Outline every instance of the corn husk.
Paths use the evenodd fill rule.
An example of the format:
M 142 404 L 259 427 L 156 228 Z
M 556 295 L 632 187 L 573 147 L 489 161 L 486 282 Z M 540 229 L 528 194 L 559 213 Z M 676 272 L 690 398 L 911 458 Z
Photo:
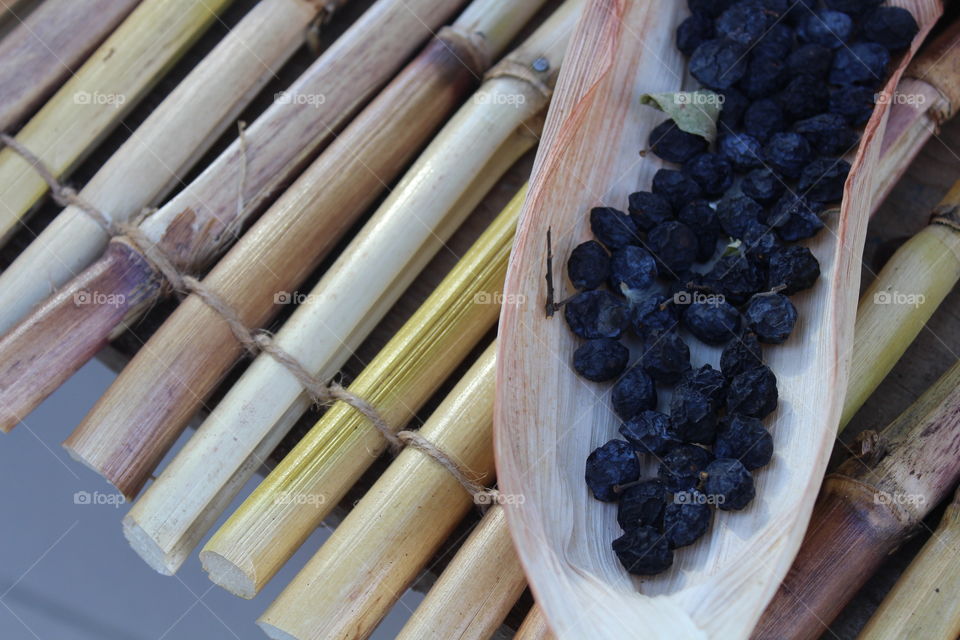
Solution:
M 626 195 L 649 182 L 659 165 L 653 158 L 637 158 L 637 146 L 664 117 L 636 106 L 638 95 L 682 89 L 683 61 L 674 47 L 673 32 L 686 11 L 682 3 L 590 1 L 573 41 L 570 65 L 562 76 L 538 157 L 504 292 L 527 297 L 531 304 L 505 308 L 501 318 L 495 439 L 500 486 L 506 493 L 526 495 L 523 504 L 506 506 L 508 521 L 532 589 L 559 637 L 624 638 L 642 628 L 647 638 L 746 638 L 797 552 L 827 462 L 840 413 L 849 364 L 844 355 L 851 345 L 863 240 L 874 193 L 873 176 L 889 107 L 880 103 L 866 128 L 848 180 L 841 209 L 810 247 L 820 262 L 823 276 L 814 289 L 793 298 L 802 319 L 788 343 L 769 350 L 768 363 L 779 378 L 782 406 L 768 423 L 778 452 L 772 464 L 756 475 L 758 497 L 745 512 L 719 514 L 706 537 L 676 556 L 672 570 L 640 581 L 629 577 L 608 545 L 619 533 L 613 506 L 590 499 L 583 481 L 583 462 L 591 450 L 616 434 L 616 423 L 601 387 L 579 381 L 568 364 L 577 342 L 559 317 L 544 318 L 546 237 L 552 228 L 554 251 L 561 257 L 589 236 L 587 210 L 601 204 L 626 209 Z M 913 50 L 942 11 L 938 1 L 907 2 L 922 26 Z M 718 352 L 699 345 L 692 349 L 694 364 L 716 360 Z M 556 260 L 553 282 L 565 283 L 561 260 Z M 902 63 L 884 88 L 887 94 L 898 84 Z

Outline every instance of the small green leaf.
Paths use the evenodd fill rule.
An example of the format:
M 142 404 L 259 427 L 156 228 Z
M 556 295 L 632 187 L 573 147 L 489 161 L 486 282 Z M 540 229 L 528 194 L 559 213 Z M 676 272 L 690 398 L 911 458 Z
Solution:
M 677 92 L 650 94 L 643 94 L 640 98 L 640 103 L 652 106 L 664 112 L 671 117 L 680 129 L 686 132 L 700 136 L 712 143 L 717 135 L 716 123 L 719 117 L 722 106 L 723 96 L 707 90 L 699 90 L 691 92 Z

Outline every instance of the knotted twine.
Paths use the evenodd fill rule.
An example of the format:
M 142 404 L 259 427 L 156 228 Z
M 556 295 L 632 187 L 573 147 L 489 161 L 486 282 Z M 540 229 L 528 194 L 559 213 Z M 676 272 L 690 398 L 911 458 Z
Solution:
M 474 499 L 475 503 L 482 506 L 495 501 L 500 493 L 495 489 L 488 489 L 478 482 L 475 475 L 462 467 L 448 455 L 416 431 L 404 430 L 394 433 L 375 407 L 334 380 L 326 382 L 313 375 L 291 354 L 277 344 L 268 331 L 261 329 L 252 330 L 243 323 L 237 311 L 214 291 L 197 278 L 181 272 L 170 258 L 136 225 L 112 220 L 82 198 L 75 190 L 59 181 L 40 158 L 10 135 L 0 132 L 0 143 L 10 148 L 25 160 L 48 185 L 53 199 L 62 207 L 75 206 L 95 222 L 111 237 L 126 240 L 162 276 L 174 291 L 195 295 L 222 318 L 245 350 L 253 356 L 265 352 L 290 372 L 304 388 L 316 405 L 330 405 L 337 401 L 343 401 L 365 416 L 387 442 L 395 455 L 406 446 L 419 450 L 446 469 Z M 239 125 L 241 149 L 245 151 L 244 124 Z M 246 172 L 245 161 L 241 173 L 241 195 Z

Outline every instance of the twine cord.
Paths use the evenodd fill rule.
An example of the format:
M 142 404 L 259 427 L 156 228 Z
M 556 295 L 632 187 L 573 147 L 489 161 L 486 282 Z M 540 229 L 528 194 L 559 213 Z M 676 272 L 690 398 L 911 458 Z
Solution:
M 463 468 L 448 455 L 415 431 L 405 430 L 395 433 L 373 405 L 333 380 L 326 382 L 313 375 L 294 356 L 278 345 L 268 331 L 260 329 L 252 330 L 245 325 L 236 309 L 200 280 L 190 275 L 181 273 L 175 264 L 138 226 L 114 221 L 80 197 L 75 190 L 61 183 L 40 158 L 10 135 L 0 132 L 0 143 L 10 148 L 25 160 L 47 184 L 55 202 L 64 207 L 73 206 L 84 212 L 112 238 L 128 244 L 144 258 L 176 292 L 195 295 L 224 320 L 239 343 L 253 356 L 262 353 L 267 354 L 289 371 L 298 380 L 316 405 L 329 405 L 337 401 L 343 401 L 362 414 L 389 444 L 394 455 L 408 445 L 425 454 L 447 470 L 478 504 L 489 504 L 489 500 L 478 501 L 478 497 L 493 498 L 499 495 L 496 489 L 487 489 L 472 478 L 472 474 Z M 242 193 L 246 167 L 242 169 L 238 206 L 242 206 Z M 244 126 L 240 123 L 241 148 L 245 151 Z

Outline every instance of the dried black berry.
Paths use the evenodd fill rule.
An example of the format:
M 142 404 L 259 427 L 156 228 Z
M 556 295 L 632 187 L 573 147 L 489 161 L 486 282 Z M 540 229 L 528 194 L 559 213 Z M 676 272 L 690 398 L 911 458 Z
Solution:
M 684 167 L 684 172 L 699 184 L 704 194 L 711 197 L 719 196 L 726 192 L 733 184 L 733 169 L 729 161 L 724 157 L 714 153 L 707 152 L 696 155 L 687 162 Z
M 824 80 L 832 67 L 833 57 L 833 52 L 830 48 L 817 44 L 806 44 L 799 47 L 789 54 L 786 59 L 787 73 L 791 76 L 806 75 L 817 79 Z
M 766 142 L 773 134 L 783 131 L 786 124 L 783 111 L 778 101 L 771 99 L 761 99 L 754 102 L 747 110 L 744 115 L 743 124 L 745 132 L 761 142 Z
M 717 145 L 718 153 L 727 158 L 736 171 L 745 172 L 763 165 L 763 153 L 761 143 L 751 135 L 744 133 L 727 133 L 719 137 Z
M 677 548 L 690 545 L 704 535 L 710 527 L 712 516 L 712 509 L 705 503 L 706 497 L 696 492 L 679 493 L 676 497 L 687 496 L 683 502 L 676 501 L 666 505 L 663 515 L 663 524 L 664 534 L 671 548 Z
M 801 134 L 790 132 L 782 132 L 772 135 L 764 148 L 764 155 L 770 168 L 781 175 L 791 178 L 798 178 L 804 168 L 812 159 L 813 152 L 807 140 Z
M 883 3 L 884 0 L 825 0 L 825 4 L 828 8 L 850 14 L 855 16 L 860 15 Z
M 648 141 L 649 149 L 661 158 L 670 162 L 683 163 L 698 154 L 707 150 L 707 142 L 703 137 L 686 132 L 679 128 L 673 120 L 666 120 L 658 125 L 651 131 Z
M 746 48 L 740 43 L 726 39 L 719 38 L 706 41 L 697 47 L 690 57 L 688 68 L 690 73 L 703 85 L 708 88 L 717 90 L 728 89 L 738 82 L 746 74 L 747 64 Z
M 655 173 L 652 183 L 652 193 L 662 196 L 671 206 L 674 210 L 678 210 L 691 201 L 702 197 L 702 190 L 698 183 L 681 171 L 665 169 L 660 169 Z
M 712 454 L 703 448 L 692 444 L 679 444 L 668 451 L 662 456 L 658 471 L 658 476 L 663 482 L 667 490 L 674 493 L 686 491 L 696 488 L 700 480 L 700 473 L 705 470 L 713 458 Z
M 679 385 L 674 390 L 670 403 L 670 421 L 672 429 L 682 441 L 703 444 L 711 444 L 716 437 L 717 419 L 713 403 L 709 397 L 693 388 Z
M 720 94 L 723 98 L 718 127 L 720 131 L 728 131 L 735 130 L 739 125 L 742 117 L 746 109 L 750 103 L 749 99 L 735 88 L 729 88 L 720 92 Z
M 764 427 L 762 421 L 757 418 L 736 414 L 724 418 L 721 422 L 714 445 L 714 453 L 719 458 L 731 458 L 739 460 L 748 470 L 756 469 L 764 466 L 770 462 L 773 454 L 773 440 L 771 435 Z
M 760 39 L 752 48 L 752 54 L 759 56 L 764 56 L 782 60 L 786 58 L 791 51 L 793 46 L 794 34 L 793 30 L 785 24 L 778 22 L 769 28 Z
M 850 16 L 842 12 L 830 10 L 820 10 L 807 15 L 805 19 L 800 20 L 797 31 L 797 37 L 801 42 L 817 44 L 834 49 L 841 47 L 852 36 L 854 29 L 854 23 Z
M 657 395 L 654 380 L 640 367 L 633 367 L 617 380 L 612 389 L 611 400 L 615 412 L 622 420 L 628 420 L 644 411 L 655 409 L 657 405 Z
M 610 276 L 610 257 L 605 249 L 597 242 L 591 240 L 578 245 L 571 253 L 567 263 L 567 270 L 569 278 L 574 287 L 581 290 L 595 289 L 603 284 Z
M 713 20 L 703 14 L 694 13 L 680 23 L 676 31 L 676 39 L 677 47 L 685 56 L 690 56 L 697 47 L 705 41 L 713 38 L 715 34 Z
M 718 37 L 729 39 L 747 48 L 758 40 L 766 31 L 771 21 L 770 17 L 763 7 L 750 2 L 738 2 L 723 12 L 716 20 L 716 29 Z
M 673 384 L 678 381 L 683 374 L 690 369 L 690 358 L 689 347 L 676 332 L 669 332 L 659 335 L 652 335 L 645 340 L 643 354 L 641 358 L 641 365 L 644 369 L 656 382 L 666 384 Z
M 628 531 L 643 526 L 653 527 L 659 529 L 662 523 L 665 504 L 666 491 L 662 482 L 657 479 L 651 479 L 631 484 L 621 492 L 618 507 L 617 520 L 623 530 Z
M 811 117 L 827 110 L 829 95 L 827 86 L 821 79 L 808 75 L 797 75 L 791 79 L 780 93 L 776 97 L 788 119 L 797 120 Z
M 794 123 L 794 130 L 805 137 L 819 154 L 829 156 L 843 155 L 850 151 L 858 141 L 859 135 L 855 130 L 849 127 L 845 118 L 841 115 L 833 113 L 825 113 Z
M 743 235 L 741 249 L 750 261 L 762 268 L 766 266 L 772 253 L 784 246 L 773 228 L 761 223 L 756 223 L 747 227 Z
M 587 341 L 574 351 L 573 365 L 576 372 L 585 379 L 596 382 L 603 382 L 611 380 L 618 376 L 625 370 L 629 357 L 629 349 L 616 340 L 607 338 L 602 338 Z
M 797 186 L 798 190 L 811 200 L 819 202 L 834 202 L 842 199 L 844 184 L 851 167 L 846 160 L 832 158 L 818 158 L 806 166 L 800 176 Z
M 651 575 L 660 573 L 669 569 L 673 561 L 673 554 L 668 545 L 667 540 L 656 528 L 646 526 L 632 529 L 612 542 L 612 548 L 621 564 L 629 573 L 637 575 Z
M 640 474 L 640 463 L 633 448 L 625 441 L 613 439 L 591 452 L 586 460 L 585 477 L 586 483 L 596 499 L 606 502 L 611 502 L 617 500 L 618 496 L 614 490 L 616 486 L 636 481 Z
M 900 7 L 879 7 L 870 13 L 866 18 L 863 25 L 864 34 L 867 39 L 880 44 L 891 51 L 896 51 L 908 48 L 919 30 L 916 20 L 909 11 Z
M 657 270 L 656 262 L 647 250 L 634 246 L 628 246 L 613 252 L 610 262 L 611 275 L 610 280 L 611 288 L 615 291 L 626 293 L 633 290 L 646 290 L 656 282 Z
M 886 74 L 886 69 L 890 61 L 889 51 L 882 45 L 870 42 L 860 42 L 836 51 L 829 79 L 832 84 L 860 84 L 870 86 L 876 86 L 884 81 Z
M 719 202 L 716 209 L 717 217 L 721 227 L 726 234 L 734 238 L 740 238 L 750 224 L 758 222 L 764 214 L 763 206 L 745 195 L 734 195 L 726 197 Z
M 714 499 L 719 509 L 724 510 L 740 510 L 747 506 L 755 496 L 755 489 L 752 475 L 739 460 L 727 458 L 718 458 L 709 464 L 705 471 L 705 477 L 703 491 L 707 496 Z
M 763 365 L 743 371 L 732 378 L 727 392 L 726 407 L 728 414 L 738 413 L 762 419 L 776 409 L 778 402 L 778 394 L 775 376 L 768 366 Z
M 634 302 L 631 312 L 631 326 L 635 334 L 642 339 L 658 334 L 672 330 L 679 324 L 679 318 L 676 306 L 670 302 L 666 297 L 658 295 L 648 295 Z
M 764 286 L 764 281 L 762 275 L 755 265 L 742 253 L 733 253 L 721 257 L 706 276 L 705 283 L 715 292 L 723 295 L 728 302 L 739 305 L 746 301 Z
M 799 291 L 812 287 L 820 275 L 820 264 L 807 247 L 799 246 L 788 246 L 780 249 L 772 254 L 769 261 L 767 287 L 771 289 L 782 286 L 784 294 L 791 295 Z
M 687 4 L 691 12 L 702 14 L 706 16 L 715 18 L 728 8 L 733 5 L 736 0 L 688 0 Z
M 624 301 L 607 291 L 599 290 L 581 292 L 568 301 L 564 307 L 564 316 L 570 328 L 575 335 L 585 339 L 608 338 L 618 338 L 627 327 L 629 323 L 629 309 Z
M 698 240 L 697 262 L 707 262 L 715 252 L 720 228 L 715 211 L 706 200 L 694 200 L 682 208 L 678 214 L 678 219 L 692 229 Z
M 829 112 L 843 116 L 851 125 L 859 126 L 863 124 L 869 119 L 873 112 L 875 104 L 875 91 L 869 87 L 853 85 L 845 85 L 830 90 L 829 99 Z
M 680 437 L 673 431 L 668 415 L 654 410 L 647 410 L 639 413 L 623 423 L 620 428 L 621 435 L 639 452 L 645 454 L 662 455 L 680 443 Z
M 644 231 L 648 231 L 658 224 L 673 219 L 673 211 L 669 202 L 661 195 L 646 191 L 631 193 L 628 199 L 628 210 L 637 227 Z
M 726 377 L 719 371 L 715 369 L 708 363 L 698 368 L 687 372 L 678 383 L 678 387 L 681 387 L 694 390 L 706 396 L 716 411 L 723 403 L 727 382 Z
M 794 306 L 787 296 L 779 293 L 759 294 L 750 300 L 744 312 L 744 322 L 749 329 L 756 334 L 761 342 L 777 344 L 785 342 L 789 337 L 796 323 L 798 315 Z
M 755 100 L 773 95 L 782 88 L 788 78 L 786 74 L 786 65 L 783 59 L 764 55 L 754 54 L 750 59 L 747 72 L 737 85 L 747 97 Z
M 825 226 L 818 215 L 823 206 L 813 202 L 801 195 L 787 193 L 773 206 L 768 215 L 767 222 L 776 229 L 781 238 L 786 242 L 796 242 L 816 235 Z
M 746 331 L 726 344 L 721 354 L 720 365 L 723 375 L 728 378 L 733 378 L 746 371 L 763 366 L 762 346 L 753 332 Z
M 591 209 L 590 216 L 591 229 L 595 237 L 608 248 L 612 251 L 631 244 L 638 244 L 639 240 L 636 225 L 628 214 L 611 207 L 598 207 Z
M 786 187 L 783 179 L 767 168 L 753 170 L 744 177 L 741 183 L 741 192 L 761 205 L 769 206 L 781 197 Z
M 675 278 L 679 274 L 688 270 L 696 260 L 699 249 L 698 239 L 692 230 L 686 225 L 678 221 L 670 221 L 659 224 L 648 233 L 647 246 L 661 267 L 660 272 L 662 276 Z
M 707 344 L 721 344 L 726 342 L 738 332 L 740 327 L 740 314 L 735 307 L 723 300 L 713 300 L 702 302 L 695 302 L 689 305 L 683 315 L 684 326 L 696 337 Z

